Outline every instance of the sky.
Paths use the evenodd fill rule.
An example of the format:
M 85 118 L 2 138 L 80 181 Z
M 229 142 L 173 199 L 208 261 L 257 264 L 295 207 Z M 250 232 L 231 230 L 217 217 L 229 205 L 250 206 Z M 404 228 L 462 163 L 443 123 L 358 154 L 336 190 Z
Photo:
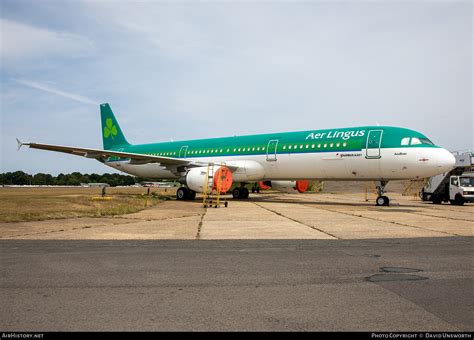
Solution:
M 179 1 L 160 1 L 0 0 L 0 7 L 0 121 L 1 127 L 0 172 L 21 170 L 28 173 L 115 172 L 95 160 L 69 155 L 25 148 L 18 151 L 16 140 L 96 148 L 102 148 L 99 104 L 106 102 L 110 104 L 129 142 L 138 144 L 163 141 L 380 124 L 410 128 L 424 133 L 436 144 L 453 151 L 474 150 L 473 87 L 473 5 L 471 1 L 221 1 L 217 2 Z

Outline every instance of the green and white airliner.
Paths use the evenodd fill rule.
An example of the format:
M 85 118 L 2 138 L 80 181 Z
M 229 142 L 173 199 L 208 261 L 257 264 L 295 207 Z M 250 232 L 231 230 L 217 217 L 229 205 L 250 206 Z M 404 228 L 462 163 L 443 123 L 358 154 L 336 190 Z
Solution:
M 432 176 L 449 171 L 455 165 L 455 158 L 449 151 L 433 144 L 427 137 L 418 132 L 405 128 L 382 126 L 369 126 L 275 133 L 134 145 L 127 141 L 109 105 L 100 104 L 102 128 L 103 149 L 95 149 L 35 143 L 19 143 L 19 147 L 26 145 L 33 148 L 67 153 L 96 159 L 106 165 L 129 174 L 145 178 L 162 180 L 171 179 L 179 181 L 182 185 L 177 192 L 177 199 L 194 199 L 196 192 L 203 192 L 208 179 L 208 165 L 213 164 L 216 169 L 222 168 L 231 176 L 226 178 L 227 183 L 239 183 L 232 192 L 233 198 L 248 198 L 249 192 L 245 185 L 251 183 L 259 183 L 263 186 L 286 192 L 301 192 L 305 190 L 305 185 L 297 185 L 308 180 L 343 180 L 376 181 L 378 194 L 376 205 L 389 205 L 389 199 L 384 194 L 388 180 L 418 179 Z

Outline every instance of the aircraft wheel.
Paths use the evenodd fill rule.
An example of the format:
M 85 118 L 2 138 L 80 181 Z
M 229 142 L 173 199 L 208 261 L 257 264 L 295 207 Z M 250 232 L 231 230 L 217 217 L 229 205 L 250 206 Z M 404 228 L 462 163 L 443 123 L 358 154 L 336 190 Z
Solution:
M 247 188 L 243 187 L 238 187 L 233 190 L 232 193 L 234 199 L 247 199 L 249 196 L 249 191 Z
M 234 199 L 241 199 L 242 197 L 242 192 L 240 188 L 234 188 L 232 192 L 232 195 Z
M 179 187 L 176 193 L 176 196 L 177 200 L 185 200 L 187 199 L 189 195 L 189 191 L 188 189 L 184 187 Z
M 389 198 L 386 196 L 379 196 L 376 200 L 376 205 L 379 206 L 389 206 Z
M 196 192 L 191 190 L 189 190 L 188 198 L 187 199 L 191 200 L 195 200 L 196 196 Z

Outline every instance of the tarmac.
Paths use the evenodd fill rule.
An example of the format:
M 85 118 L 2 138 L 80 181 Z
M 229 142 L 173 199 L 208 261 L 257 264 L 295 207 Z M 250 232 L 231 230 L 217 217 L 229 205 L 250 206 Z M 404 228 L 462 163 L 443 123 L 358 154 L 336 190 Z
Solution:
M 256 331 L 416 331 L 427 332 L 472 331 L 474 327 L 473 235 L 474 229 L 474 206 L 435 205 L 392 193 L 390 207 L 375 207 L 373 200 L 367 202 L 362 194 L 315 194 L 287 195 L 267 193 L 253 196 L 247 201 L 229 200 L 229 207 L 203 209 L 199 201 L 190 202 L 166 201 L 140 212 L 118 217 L 84 218 L 0 224 L 0 331 L 172 331 L 192 330 L 223 331 L 243 330 Z
M 391 207 L 375 207 L 372 200 L 366 202 L 362 194 L 311 194 L 295 195 L 275 194 L 255 195 L 249 200 L 229 200 L 229 207 L 211 208 L 203 209 L 201 201 L 166 201 L 140 212 L 116 217 L 86 218 L 78 218 L 32 222 L 0 223 L 0 239 L 84 240 L 163 239 L 197 239 L 206 240 L 241 239 L 365 239 L 470 236 L 474 235 L 474 205 L 454 206 L 448 204 L 436 205 L 413 198 L 394 193 L 391 197 Z
M 5 331 L 257 331 L 409 331 L 435 332 L 472 331 L 474 323 L 473 306 L 472 238 L 456 237 L 367 240 L 207 240 L 200 241 L 152 240 L 77 241 L 55 240 L 0 240 L 0 255 L 2 263 L 0 286 L 0 330 Z

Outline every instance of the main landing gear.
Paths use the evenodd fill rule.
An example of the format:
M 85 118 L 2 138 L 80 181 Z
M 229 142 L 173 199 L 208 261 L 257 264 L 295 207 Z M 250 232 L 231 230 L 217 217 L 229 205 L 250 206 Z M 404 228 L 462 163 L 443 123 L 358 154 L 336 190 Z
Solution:
M 260 187 L 258 183 L 255 183 L 252 187 L 251 189 L 252 193 L 260 193 Z
M 196 196 L 196 192 L 189 189 L 185 187 L 181 187 L 177 189 L 176 196 L 177 200 L 194 200 Z
M 237 187 L 233 189 L 232 194 L 233 198 L 236 199 L 248 199 L 249 195 L 249 191 L 247 188 L 243 187 Z
M 378 196 L 376 200 L 376 206 L 389 206 L 389 198 L 386 196 L 384 196 L 385 188 L 386 184 L 387 186 L 388 181 L 378 181 L 376 185 L 377 192 Z

